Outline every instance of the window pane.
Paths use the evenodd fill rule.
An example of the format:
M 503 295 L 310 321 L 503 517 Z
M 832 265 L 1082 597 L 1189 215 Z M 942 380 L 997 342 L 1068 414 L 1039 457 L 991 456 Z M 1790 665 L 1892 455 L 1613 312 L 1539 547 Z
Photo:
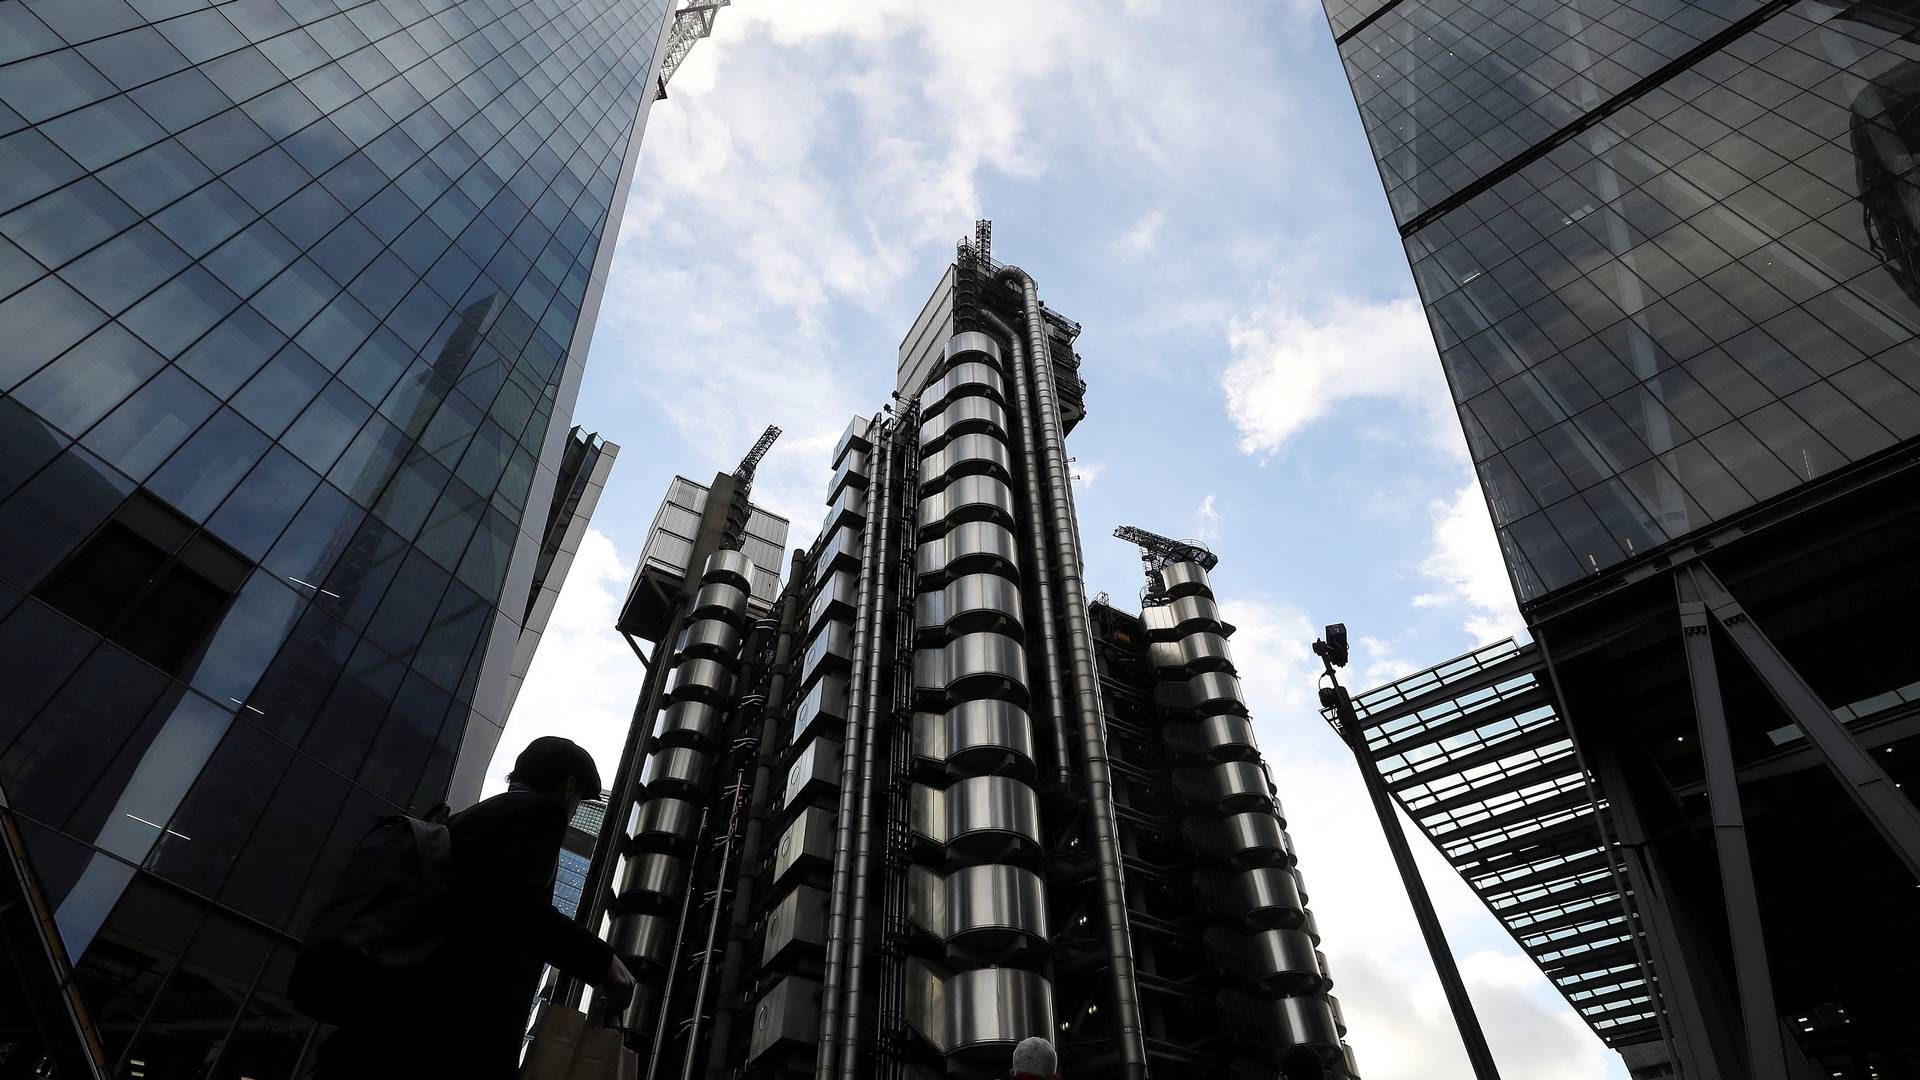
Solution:
M 62 691 L 0 756 L 0 782 L 14 808 L 49 822 L 64 822 L 117 753 L 166 683 L 163 677 L 117 648 L 97 649 Z
M 296 756 L 255 829 L 219 898 L 243 913 L 277 926 L 290 915 L 349 787 L 346 779 L 302 755 Z
M 118 314 L 187 265 L 187 256 L 149 224 L 143 222 L 67 265 L 62 271 L 62 277 L 82 291 L 90 300 L 112 314 Z
M 292 750 L 248 724 L 239 722 L 231 727 L 181 805 L 146 865 L 170 880 L 202 894 L 217 895 L 250 830 L 292 758 Z
M 6 327 L 9 347 L 0 351 L 0 390 L 10 390 L 50 360 L 91 333 L 105 321 L 105 315 L 57 278 L 48 277 L 0 302 L 0 326 Z
M 237 489 L 227 499 L 209 523 L 210 530 L 222 540 L 256 561 L 263 558 L 281 532 L 319 482 L 319 477 L 280 448 L 271 449 Z
M 218 702 L 232 704 L 246 700 L 304 607 L 305 601 L 293 588 L 281 584 L 269 574 L 255 573 L 225 614 L 213 636 L 188 676 L 192 685 Z
M 83 443 L 135 479 L 144 480 L 213 413 L 218 403 L 193 381 L 168 367 L 145 384 L 141 389 L 88 433 Z
M 18 398 L 46 420 L 77 437 L 110 410 L 122 402 L 165 364 L 162 358 L 116 324 L 109 324 L 33 376 L 16 391 Z
M 6 568 L 0 571 L 19 585 L 30 585 L 73 550 L 132 492 L 134 486 L 92 455 L 77 448 L 69 448 L 0 506 L 0 551 L 7 552 Z
M 266 450 L 268 439 L 232 411 L 221 410 L 182 447 L 151 480 L 152 489 L 194 520 L 205 520 Z
M 328 373 L 297 346 L 289 345 L 258 373 L 233 400 L 234 408 L 268 434 L 276 436 L 284 432 L 325 387 L 328 380 Z
M 153 708 L 141 728 L 116 756 L 68 824 L 74 834 L 92 838 L 99 847 L 134 862 L 142 861 L 163 834 L 163 824 L 169 820 L 229 725 L 232 715 L 194 694 L 174 688 Z

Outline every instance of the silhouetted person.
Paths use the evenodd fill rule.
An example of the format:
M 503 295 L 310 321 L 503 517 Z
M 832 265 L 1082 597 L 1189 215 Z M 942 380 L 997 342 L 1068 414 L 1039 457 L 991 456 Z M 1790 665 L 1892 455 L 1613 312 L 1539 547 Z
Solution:
M 558 737 L 537 738 L 516 758 L 509 790 L 451 817 L 452 882 L 446 899 L 446 937 L 430 961 L 368 990 L 369 1007 L 361 1019 L 341 1027 L 319 1050 L 319 1076 L 326 1080 L 445 1077 L 467 1080 L 509 1080 L 515 1075 L 528 1011 L 545 963 L 592 985 L 621 1004 L 630 997 L 634 980 L 608 946 L 550 905 L 558 858 L 568 821 L 581 799 L 600 795 L 600 778 L 591 757 L 575 743 Z
M 1011 1063 L 1010 1080 L 1059 1080 L 1056 1052 L 1049 1039 L 1038 1036 L 1029 1036 L 1016 1046 Z

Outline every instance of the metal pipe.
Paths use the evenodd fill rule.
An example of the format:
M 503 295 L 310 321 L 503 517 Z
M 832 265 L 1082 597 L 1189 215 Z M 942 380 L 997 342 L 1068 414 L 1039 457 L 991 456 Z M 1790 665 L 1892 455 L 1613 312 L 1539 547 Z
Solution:
M 1094 661 L 1069 480 L 1065 464 L 1064 442 L 1044 321 L 1034 280 L 1018 267 L 1007 266 L 998 273 L 1017 281 L 1022 289 L 1029 344 L 1028 367 L 1034 382 L 1034 396 L 1052 525 L 1052 549 L 1057 565 L 1082 745 L 1082 769 L 1088 799 L 1111 980 L 1111 1003 L 1116 1049 L 1122 1062 L 1119 1075 L 1134 1080 L 1147 1076 L 1148 1068 L 1114 807 L 1103 711 Z
M 748 817 L 742 839 L 740 868 L 728 930 L 729 945 L 723 958 L 706 1076 L 711 1080 L 724 1080 L 727 1050 L 731 1042 L 739 985 L 750 933 L 762 835 L 773 785 L 773 768 L 788 689 L 788 675 L 799 618 L 804 562 L 798 549 L 790 557 L 788 585 L 782 598 L 776 643 L 755 762 Z
M 835 1080 L 842 1019 L 840 1001 L 854 842 L 853 831 L 856 808 L 857 761 L 861 751 L 861 704 L 868 692 L 865 663 L 855 662 L 850 680 L 847 715 L 843 733 L 840 790 L 830 894 L 829 923 L 821 998 L 821 1035 L 816 1058 L 816 1080 Z M 863 555 L 857 581 L 853 657 L 864 657 L 872 630 L 872 575 L 878 560 L 879 524 L 870 512 L 863 528 Z
M 1055 782 L 1063 787 L 1071 783 L 1071 762 L 1060 651 L 1056 636 L 1056 617 L 1051 576 L 1046 547 L 1034 419 L 1024 375 L 1027 354 L 1015 330 L 991 311 L 982 309 L 981 319 L 997 331 L 1011 346 L 1010 382 L 1013 387 L 1018 424 L 1028 530 L 1028 558 L 1033 568 L 1039 636 L 1046 687 L 1049 717 L 1055 752 Z
M 700 843 L 704 838 L 711 807 L 703 809 L 695 840 L 694 855 L 689 861 L 687 886 L 675 938 L 675 945 L 668 964 L 666 976 L 660 998 L 660 1006 L 646 1074 L 647 1080 L 655 1080 L 665 1036 L 666 1027 L 671 1010 L 672 993 L 686 934 L 688 915 L 692 907 L 697 878 L 697 856 Z
M 1322 657 L 1344 739 L 1352 750 L 1415 914 L 1474 1073 L 1477 1080 L 1498 1080 L 1498 1071 L 1443 930 L 1396 815 L 1384 781 L 1372 766 L 1366 740 L 1348 693 L 1339 683 L 1331 660 Z
M 874 826 L 874 809 L 880 708 L 875 701 L 880 684 L 885 640 L 885 620 L 889 611 L 889 586 L 885 563 L 875 573 L 874 599 L 875 624 L 865 656 L 856 649 L 855 663 L 870 668 L 862 704 L 864 749 L 860 769 L 860 788 L 850 914 L 851 922 L 847 952 L 839 1066 L 840 1080 L 856 1080 L 862 995 L 866 969 L 868 898 Z M 876 506 L 870 497 L 870 508 L 876 513 L 880 528 L 879 551 L 883 560 L 893 547 L 892 489 L 894 485 L 897 448 L 896 431 L 887 433 L 875 477 L 879 492 Z
M 621 853 L 627 821 L 630 817 L 646 754 L 660 711 L 659 701 L 670 665 L 664 661 L 686 618 L 687 608 L 684 595 L 677 601 L 661 638 L 655 643 L 652 659 L 638 697 L 609 794 L 609 802 L 583 884 L 576 922 L 598 937 L 600 923 L 605 914 L 614 870 Z M 576 1009 L 583 995 L 584 983 L 570 976 L 563 976 L 556 989 L 555 1000 Z

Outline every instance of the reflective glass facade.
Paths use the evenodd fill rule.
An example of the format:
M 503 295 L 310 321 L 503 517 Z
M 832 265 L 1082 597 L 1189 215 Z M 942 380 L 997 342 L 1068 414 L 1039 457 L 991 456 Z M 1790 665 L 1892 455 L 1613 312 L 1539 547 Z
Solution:
M 492 749 L 598 298 L 657 63 L 667 0 L 18 0 L 0 5 L 0 524 L 0 787 L 20 859 L 9 882 L 59 931 L 56 943 L 8 935 L 14 957 L 47 960 L 48 973 L 15 972 L 24 986 L 49 973 L 102 1070 L 150 1076 L 289 1076 L 309 1032 L 280 995 L 294 944 L 341 859 L 375 815 L 473 794 Z
M 1647 4 L 1408 0 L 1360 8 L 1327 4 L 1521 601 L 1535 600 L 1920 435 L 1920 288 L 1912 248 L 1920 190 L 1911 168 L 1920 125 L 1920 13 L 1905 5 L 1662 0 Z

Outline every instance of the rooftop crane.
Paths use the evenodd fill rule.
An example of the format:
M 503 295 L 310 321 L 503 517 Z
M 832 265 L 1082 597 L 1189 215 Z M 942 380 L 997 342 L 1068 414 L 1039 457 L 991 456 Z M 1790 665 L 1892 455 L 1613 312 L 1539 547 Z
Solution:
M 1167 602 L 1162 571 L 1169 564 L 1185 561 L 1195 562 L 1209 572 L 1217 566 L 1219 557 L 1198 541 L 1173 539 L 1135 526 L 1122 525 L 1114 530 L 1114 537 L 1135 544 L 1139 549 L 1148 583 L 1141 597 L 1143 605 L 1156 606 Z
M 731 0 L 689 0 L 674 13 L 667 46 L 657 80 L 658 99 L 666 99 L 666 84 L 697 42 L 710 36 L 718 9 L 730 5 Z
M 757 466 L 777 439 L 782 433 L 782 429 L 776 425 L 769 425 L 743 458 L 732 474 L 742 492 L 750 489 Z

